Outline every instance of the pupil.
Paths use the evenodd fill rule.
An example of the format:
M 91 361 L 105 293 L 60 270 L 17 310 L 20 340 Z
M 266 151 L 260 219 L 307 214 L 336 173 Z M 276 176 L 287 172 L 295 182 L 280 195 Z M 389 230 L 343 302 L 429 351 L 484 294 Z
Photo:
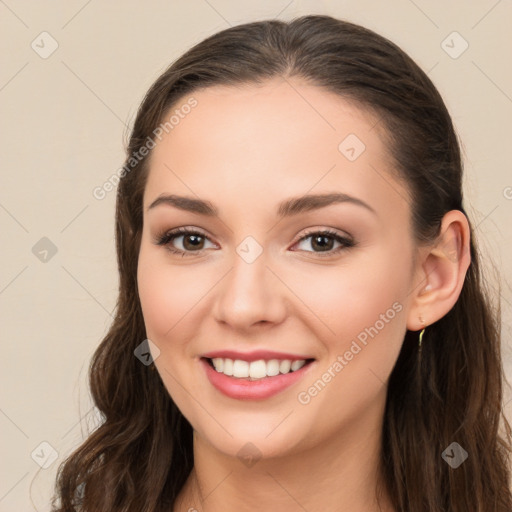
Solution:
M 331 238 L 329 237 L 324 235 L 320 235 L 313 238 L 314 244 L 318 242 L 318 240 L 325 240 Z M 319 246 L 320 248 L 325 250 L 327 247 L 327 249 L 331 248 L 332 241 L 331 239 L 331 243 L 327 242 L 326 244 L 321 242 L 320 241 Z
M 187 249 L 187 242 L 193 239 L 196 241 L 194 242 L 192 242 L 191 248 L 197 248 L 199 244 L 200 245 L 202 237 L 197 235 L 188 235 L 188 236 L 184 238 L 184 245 Z

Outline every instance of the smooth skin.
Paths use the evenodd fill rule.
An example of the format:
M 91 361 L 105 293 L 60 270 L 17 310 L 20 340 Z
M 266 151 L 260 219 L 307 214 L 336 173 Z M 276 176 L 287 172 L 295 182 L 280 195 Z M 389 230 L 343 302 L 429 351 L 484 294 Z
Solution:
M 151 154 L 148 180 L 144 195 L 144 223 L 138 267 L 138 284 L 147 335 L 161 352 L 154 362 L 166 388 L 194 429 L 194 468 L 179 498 L 174 511 L 232 512 L 275 510 L 319 512 L 378 512 L 375 492 L 387 382 L 399 354 L 406 330 L 418 331 L 446 315 L 459 296 L 469 263 L 469 226 L 463 213 L 451 210 L 443 218 L 440 237 L 432 246 L 417 246 L 412 235 L 410 198 L 404 183 L 393 177 L 393 162 L 386 147 L 378 118 L 340 97 L 301 80 L 280 78 L 258 85 L 207 88 L 193 93 L 198 105 L 157 143 Z M 226 397 L 209 383 L 199 359 L 203 353 L 222 348 L 248 352 L 257 349 L 291 352 L 316 358 L 304 379 L 269 399 L 248 401 Z M 395 313 L 345 366 L 307 403 L 300 403 L 298 393 L 307 391 L 351 346 L 356 337 L 383 317 L 395 303 Z M 372 210 L 348 201 L 280 219 L 276 205 L 293 196 L 342 192 L 365 202 Z M 159 196 L 173 194 L 207 201 L 217 208 L 218 216 L 208 216 L 164 204 L 148 208 Z M 351 162 L 338 146 L 351 133 L 366 145 L 364 151 Z M 322 246 L 305 234 L 330 229 L 356 243 L 350 248 L 328 237 Z M 158 236 L 180 226 L 202 232 L 204 239 L 180 234 L 165 246 L 156 244 Z M 263 252 L 249 264 L 236 249 L 250 235 Z M 246 465 L 237 454 L 249 442 L 257 448 L 256 464 Z M 186 256 L 171 253 L 170 247 L 187 252 Z M 382 510 L 393 512 L 385 496 Z

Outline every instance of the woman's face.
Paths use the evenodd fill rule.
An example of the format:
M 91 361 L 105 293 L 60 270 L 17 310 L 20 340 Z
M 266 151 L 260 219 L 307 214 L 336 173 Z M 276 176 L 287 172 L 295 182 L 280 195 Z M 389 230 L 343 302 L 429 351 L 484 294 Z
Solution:
M 407 325 L 411 294 L 416 285 L 408 192 L 390 173 L 393 164 L 384 141 L 379 136 L 378 120 L 331 93 L 299 81 L 274 80 L 261 86 L 207 88 L 195 93 L 196 107 L 183 109 L 153 150 L 144 198 L 144 225 L 138 265 L 138 283 L 147 336 L 160 352 L 154 361 L 168 392 L 201 439 L 227 456 L 243 453 L 251 442 L 258 454 L 269 457 L 299 452 L 336 438 L 349 429 L 367 430 L 383 414 L 387 382 L 400 350 Z M 302 197 L 340 194 L 337 201 L 314 199 L 302 202 Z M 193 233 L 178 233 L 158 243 L 163 236 L 179 227 Z M 208 361 L 214 358 L 219 372 Z

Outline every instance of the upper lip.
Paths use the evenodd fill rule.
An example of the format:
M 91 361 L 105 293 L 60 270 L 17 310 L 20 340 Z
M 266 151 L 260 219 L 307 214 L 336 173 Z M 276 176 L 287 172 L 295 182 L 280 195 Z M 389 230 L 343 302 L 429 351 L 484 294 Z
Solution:
M 304 360 L 313 359 L 312 357 L 303 355 L 265 350 L 258 350 L 250 352 L 242 352 L 231 350 L 220 350 L 218 351 L 213 351 L 203 354 L 201 357 L 212 359 L 213 358 L 226 358 L 234 360 L 242 360 L 250 362 L 258 360 L 270 360 L 274 359 L 279 360 Z

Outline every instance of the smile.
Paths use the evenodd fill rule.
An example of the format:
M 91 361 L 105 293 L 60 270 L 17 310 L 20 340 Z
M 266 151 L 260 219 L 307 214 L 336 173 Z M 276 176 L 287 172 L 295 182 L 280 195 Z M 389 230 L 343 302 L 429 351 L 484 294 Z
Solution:
M 302 379 L 315 365 L 315 359 L 258 359 L 250 362 L 242 359 L 233 359 L 225 357 L 217 357 L 213 358 L 201 357 L 199 361 L 211 385 L 225 396 L 233 399 L 246 400 L 261 400 L 269 398 L 280 393 Z

